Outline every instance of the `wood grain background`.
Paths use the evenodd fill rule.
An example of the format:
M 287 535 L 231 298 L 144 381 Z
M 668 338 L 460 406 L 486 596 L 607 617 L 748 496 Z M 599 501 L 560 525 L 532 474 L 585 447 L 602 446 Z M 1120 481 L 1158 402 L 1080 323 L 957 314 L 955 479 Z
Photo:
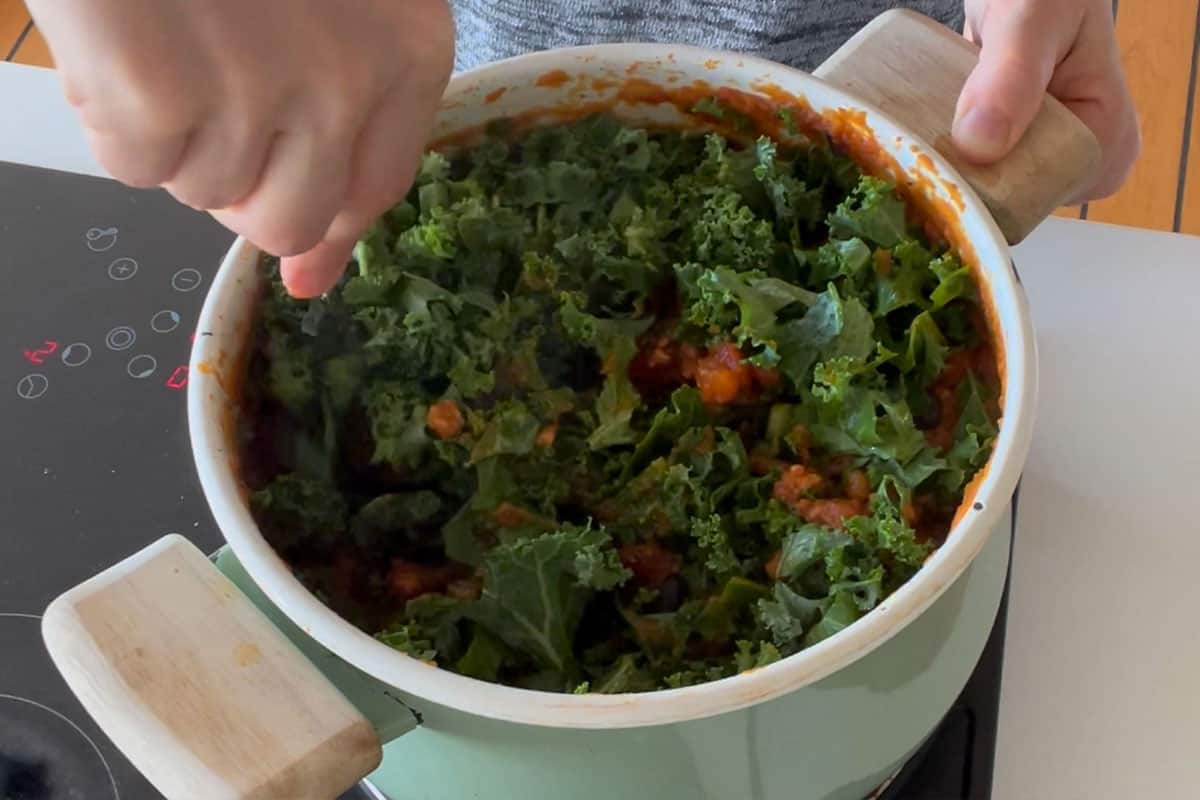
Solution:
M 1116 196 L 1078 208 L 1062 208 L 1060 215 L 1163 231 L 1175 231 L 1200 235 L 1200 124 L 1196 111 L 1200 103 L 1200 82 L 1197 77 L 1200 48 L 1200 0 L 1117 0 L 1117 33 L 1123 58 L 1143 127 L 1144 153 L 1125 187 Z M 52 67 L 51 54 L 20 0 L 0 0 L 0 55 L 18 63 Z

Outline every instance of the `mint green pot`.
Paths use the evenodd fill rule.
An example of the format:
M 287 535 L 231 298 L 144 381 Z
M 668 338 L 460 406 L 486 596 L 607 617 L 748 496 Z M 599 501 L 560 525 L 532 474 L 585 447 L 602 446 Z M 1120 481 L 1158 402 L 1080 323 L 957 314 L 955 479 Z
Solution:
M 1032 438 L 1037 359 L 1028 309 L 1002 232 L 972 189 L 936 151 L 889 118 L 833 85 L 771 62 L 699 49 L 643 45 L 610 45 L 532 54 L 457 76 L 450 83 L 434 136 L 460 135 L 500 116 L 605 105 L 635 123 L 696 124 L 675 106 L 621 94 L 621 84 L 634 72 L 639 83 L 730 87 L 769 102 L 783 94 L 803 98 L 814 114 L 835 117 L 849 107 L 855 136 L 870 138 L 889 161 L 896 180 L 924 175 L 914 186 L 939 208 L 970 250 L 1004 363 L 1003 419 L 994 452 L 943 544 L 911 580 L 864 617 L 823 642 L 762 669 L 694 687 L 633 695 L 566 695 L 527 691 L 478 681 L 413 660 L 339 619 L 302 586 L 257 530 L 237 474 L 235 426 L 242 366 L 261 286 L 258 251 L 243 239 L 235 243 L 216 277 L 203 309 L 192 355 L 188 408 L 192 447 L 205 496 L 230 547 L 220 565 L 275 620 L 391 743 L 372 780 L 395 800 L 539 798 L 652 798 L 656 800 L 859 800 L 888 778 L 930 732 L 962 688 L 982 650 L 1002 593 L 1008 549 L 1007 510 Z
M 411 700 L 423 714 L 422 726 L 385 746 L 384 763 L 370 779 L 393 800 L 461 800 L 465 798 L 611 800 L 615 798 L 653 798 L 657 800 L 862 800 L 893 775 L 948 711 L 978 660 L 996 615 L 1007 571 L 1010 539 L 1006 529 L 997 533 L 969 570 L 921 618 L 867 657 L 819 682 L 763 704 L 703 720 L 629 730 L 559 730 L 500 723 Z
M 892 777 L 949 709 L 979 658 L 996 615 L 1007 573 L 1010 545 L 1008 514 L 969 569 L 917 620 L 867 656 L 831 676 L 782 697 L 739 711 L 683 723 L 618 730 L 557 729 L 498 721 L 433 704 L 373 680 L 307 637 L 266 598 L 226 547 L 217 559 L 218 566 L 279 625 L 374 724 L 386 742 L 383 763 L 368 779 L 392 800 L 535 800 L 641 798 L 660 800 L 862 800 Z

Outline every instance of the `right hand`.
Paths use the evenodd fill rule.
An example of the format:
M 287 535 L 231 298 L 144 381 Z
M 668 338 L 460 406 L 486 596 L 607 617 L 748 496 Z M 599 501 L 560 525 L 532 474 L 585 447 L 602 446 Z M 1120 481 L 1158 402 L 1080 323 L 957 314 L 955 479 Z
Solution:
M 97 160 L 119 181 L 138 187 L 162 186 L 184 204 L 211 212 L 216 219 L 269 253 L 283 256 L 283 279 L 293 296 L 316 296 L 330 289 L 340 278 L 355 241 L 381 213 L 403 197 L 412 182 L 453 65 L 454 29 L 447 0 L 203 0 L 26 0 L 62 75 L 68 100 L 78 109 Z
M 1115 32 L 1111 0 L 966 0 L 966 36 L 981 45 L 980 61 L 963 88 L 952 133 L 961 153 L 977 163 L 994 163 L 1014 147 L 1041 108 L 1044 91 L 1058 98 L 1091 129 L 1101 146 L 1102 156 L 1096 182 L 1072 203 L 1104 198 L 1116 192 L 1127 178 L 1141 150 L 1139 120 L 1123 70 Z

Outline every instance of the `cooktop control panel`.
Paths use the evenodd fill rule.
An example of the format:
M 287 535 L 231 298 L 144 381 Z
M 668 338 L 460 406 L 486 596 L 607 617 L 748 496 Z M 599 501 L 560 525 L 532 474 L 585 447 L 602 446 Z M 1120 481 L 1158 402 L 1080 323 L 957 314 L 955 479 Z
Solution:
M 183 533 L 209 553 L 221 542 L 198 487 L 188 445 L 185 404 L 190 342 L 205 291 L 233 237 L 210 218 L 176 204 L 166 193 L 130 190 L 111 181 L 0 163 L 0 521 L 0 797 L 10 800 L 149 800 L 159 797 L 87 716 L 52 666 L 41 641 L 39 614 L 55 596 L 169 532 Z
M 39 613 L 56 594 L 169 531 L 181 532 L 211 550 L 220 541 L 196 485 L 188 446 L 185 405 L 190 343 L 206 289 L 233 237 L 208 216 L 180 206 L 163 192 L 130 190 L 114 182 L 11 165 L 0 165 L 0 369 L 0 417 L 3 421 L 3 485 L 6 535 L 0 537 L 0 612 Z

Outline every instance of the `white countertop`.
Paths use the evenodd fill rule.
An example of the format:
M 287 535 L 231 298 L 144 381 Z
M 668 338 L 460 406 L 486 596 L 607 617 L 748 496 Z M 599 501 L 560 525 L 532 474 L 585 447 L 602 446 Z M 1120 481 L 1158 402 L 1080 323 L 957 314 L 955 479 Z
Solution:
M 1200 471 L 1200 238 L 1052 219 L 1016 250 L 1015 258 L 1031 302 L 1039 347 L 1041 388 L 1036 435 L 1020 493 L 1008 623 L 994 800 L 1166 800 L 1200 798 Z
M 65 101 L 57 75 L 51 70 L 0 61 L 0 100 L 4 102 L 5 113 L 0 115 L 0 160 L 85 174 L 107 176 L 89 152 L 73 110 Z
M 1015 252 L 1033 309 L 1041 359 L 1041 393 L 1035 442 L 1022 485 L 1010 599 L 994 800 L 1180 800 L 1200 796 L 1200 501 L 1200 264 L 1200 239 L 1052 218 Z M 90 174 L 103 174 L 88 151 L 53 72 L 0 63 L 0 98 L 19 113 L 0 116 L 0 160 Z

